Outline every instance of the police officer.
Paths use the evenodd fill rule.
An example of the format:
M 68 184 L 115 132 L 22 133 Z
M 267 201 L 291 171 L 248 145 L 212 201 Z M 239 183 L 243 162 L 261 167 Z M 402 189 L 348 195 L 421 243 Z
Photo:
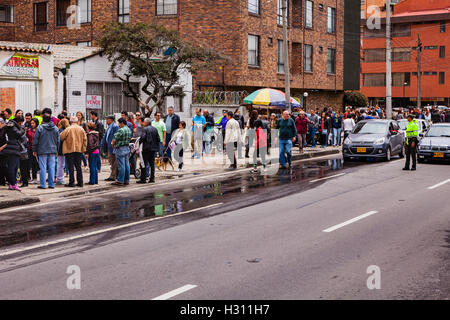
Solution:
M 416 150 L 418 142 L 418 129 L 419 131 L 417 120 L 415 120 L 412 114 L 409 114 L 407 118 L 408 120 L 408 125 L 406 131 L 405 152 L 406 150 L 406 161 L 405 166 L 402 170 L 410 170 L 410 156 L 412 159 L 412 165 L 411 170 L 416 170 L 416 162 L 417 158 L 416 154 Z

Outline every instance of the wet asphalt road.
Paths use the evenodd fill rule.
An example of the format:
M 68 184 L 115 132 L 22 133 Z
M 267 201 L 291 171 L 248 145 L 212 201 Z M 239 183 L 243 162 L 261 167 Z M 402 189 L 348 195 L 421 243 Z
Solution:
M 336 299 L 421 298 L 450 299 L 450 183 L 435 186 L 450 177 L 449 165 L 422 164 L 416 172 L 401 172 L 402 161 L 369 164 L 355 163 L 343 165 L 338 156 L 324 160 L 300 162 L 292 172 L 282 172 L 275 176 L 261 176 L 248 173 L 231 174 L 223 179 L 199 180 L 187 186 L 177 183 L 161 188 L 158 193 L 139 190 L 83 199 L 71 206 L 67 203 L 35 208 L 23 215 L 11 210 L 7 215 L 17 215 L 14 232 L 7 237 L 2 223 L 1 235 L 5 250 L 37 244 L 32 239 L 57 239 L 103 228 L 167 215 L 171 217 L 78 239 L 40 250 L 33 250 L 0 259 L 0 298 L 101 299 L 151 299 L 189 284 L 197 286 L 172 298 L 175 299 Z M 66 286 L 68 265 L 79 265 L 82 275 L 82 290 L 68 290 Z M 366 285 L 367 267 L 377 265 L 381 272 L 381 290 L 369 290 Z M 183 216 L 176 213 L 199 209 Z M 14 242 L 21 242 L 20 247 L 9 245 Z
M 255 174 L 246 169 L 210 177 L 195 177 L 185 181 L 172 181 L 168 184 L 160 185 L 135 185 L 131 188 L 117 188 L 112 192 L 81 193 L 77 196 L 67 199 L 63 196 L 57 201 L 4 210 L 0 210 L 0 248 L 73 232 L 81 232 L 95 228 L 100 228 L 116 226 L 157 217 L 171 216 L 178 213 L 205 207 L 222 202 L 233 205 L 229 209 L 240 208 L 272 199 L 309 188 L 321 183 L 311 183 L 310 181 L 350 170 L 362 164 L 357 162 L 344 164 L 340 157 L 333 156 L 320 160 L 296 162 L 291 170 L 280 170 L 274 175 Z M 183 218 L 183 222 L 218 213 L 218 211 L 205 210 L 208 212 L 198 213 Z

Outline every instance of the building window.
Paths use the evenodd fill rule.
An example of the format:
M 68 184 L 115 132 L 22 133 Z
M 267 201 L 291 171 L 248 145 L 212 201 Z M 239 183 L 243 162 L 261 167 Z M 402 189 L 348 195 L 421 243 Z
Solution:
M 251 66 L 259 66 L 259 41 L 260 37 L 255 35 L 250 35 L 249 33 L 248 38 L 248 65 Z
M 335 27 L 336 21 L 336 9 L 331 7 L 328 7 L 328 20 L 327 18 L 328 24 L 327 29 L 328 33 L 335 33 L 336 31 L 336 25 Z
M 174 111 L 177 112 L 182 112 L 184 111 L 183 102 L 183 95 L 179 94 L 181 95 L 174 95 L 173 98 L 173 103 Z M 181 92 L 183 92 L 183 87 L 176 87 L 173 89 Z
M 427 50 L 437 50 L 438 48 L 438 46 L 424 46 L 424 49 Z
M 284 49 L 284 45 L 283 40 L 278 40 L 277 57 L 277 73 L 285 74 L 285 66 L 284 59 L 285 61 Z
M 81 42 L 77 42 L 77 46 L 88 47 L 92 46 L 91 45 L 91 41 L 79 41 Z
M 156 11 L 156 15 L 176 15 L 177 13 L 177 0 L 157 0 Z
M 0 6 L 0 22 L 13 23 L 14 21 L 14 7 L 12 6 Z
M 313 59 L 313 46 L 311 45 L 306 45 L 305 43 L 304 48 L 304 71 L 307 72 L 311 72 L 313 71 L 313 67 L 312 63 Z
M 408 72 L 399 72 L 397 73 L 392 73 L 392 86 L 405 86 L 405 82 L 408 87 L 410 84 L 410 73 Z
M 65 26 L 67 25 L 67 21 L 70 16 L 67 12 L 70 5 L 70 0 L 57 0 L 56 5 L 56 25 L 59 26 Z
M 363 86 L 368 87 L 382 87 L 386 85 L 386 74 L 384 73 L 369 73 L 363 75 Z
M 285 0 L 276 0 L 278 1 L 277 14 L 277 24 L 279 25 L 283 25 L 283 8 L 285 4 Z M 287 23 L 289 26 L 289 1 L 287 1 Z
M 251 13 L 259 15 L 260 13 L 260 1 L 258 0 L 248 0 L 248 9 L 249 13 Z
M 34 6 L 34 30 L 38 32 L 39 31 L 46 31 L 48 23 L 47 2 L 41 2 L 39 3 L 35 3 Z
M 386 34 L 386 30 L 385 25 L 381 25 L 380 28 L 376 28 L 372 29 L 367 28 L 367 26 L 364 27 L 364 38 L 385 38 Z
M 440 46 L 439 49 L 439 58 L 445 58 L 445 46 Z
M 327 57 L 327 73 L 330 74 L 334 74 L 336 73 L 335 66 L 336 66 L 335 59 L 335 54 L 336 50 L 332 48 L 328 48 Z
M 445 21 L 440 21 L 440 32 L 442 33 L 446 32 L 446 25 Z
M 393 24 L 392 27 L 392 37 L 409 37 L 411 34 L 411 25 L 409 24 Z
M 392 53 L 391 60 L 394 62 L 408 62 L 410 61 L 411 53 L 411 49 L 409 48 L 394 48 L 392 49 Z
M 77 0 L 77 22 L 80 23 L 87 23 L 91 22 L 91 0 Z
M 437 75 L 437 72 L 436 72 L 426 71 L 428 72 L 423 72 L 423 76 L 424 75 L 430 76 Z
M 386 60 L 386 52 L 384 48 L 382 49 L 368 49 L 364 50 L 364 62 L 370 63 L 371 62 L 385 62 Z
M 445 72 L 439 72 L 439 84 L 445 84 Z
M 313 2 L 308 0 L 306 2 L 305 18 L 306 24 L 304 25 L 308 28 L 313 28 Z
M 129 4 L 129 0 L 118 0 L 118 22 L 123 23 L 129 23 L 130 21 L 130 15 Z

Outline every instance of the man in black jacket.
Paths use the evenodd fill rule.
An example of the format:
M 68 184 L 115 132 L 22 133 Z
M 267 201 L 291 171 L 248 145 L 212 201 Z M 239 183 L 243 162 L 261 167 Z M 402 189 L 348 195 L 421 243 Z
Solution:
M 167 150 L 166 154 L 169 159 L 172 159 L 171 150 L 170 148 L 167 148 L 172 136 L 172 132 L 173 132 L 179 128 L 180 118 L 177 114 L 174 113 L 174 109 L 173 107 L 169 107 L 168 109 L 168 113 L 163 119 L 166 126 L 166 138 L 165 145 L 167 149 Z
M 151 175 L 150 176 L 149 183 L 155 183 L 155 155 L 159 150 L 160 143 L 160 139 L 158 131 L 155 127 L 151 126 L 151 118 L 145 118 L 141 123 L 143 127 L 140 138 L 141 143 L 143 144 L 142 153 L 143 158 L 145 166 L 145 170 L 141 174 L 140 181 L 137 181 L 137 183 L 146 183 L 147 176 Z

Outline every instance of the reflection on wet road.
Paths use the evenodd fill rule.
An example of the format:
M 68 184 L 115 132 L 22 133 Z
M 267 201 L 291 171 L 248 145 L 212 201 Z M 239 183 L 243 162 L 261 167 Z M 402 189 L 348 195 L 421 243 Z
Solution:
M 310 184 L 311 180 L 333 175 L 338 171 L 350 169 L 361 164 L 355 163 L 343 163 L 340 157 L 335 157 L 328 160 L 320 160 L 297 163 L 291 170 L 281 170 L 275 175 L 261 175 L 245 171 L 217 178 L 214 182 L 190 183 L 188 179 L 169 186 L 161 185 L 158 191 L 141 189 L 123 189 L 123 192 L 110 195 L 106 194 L 101 194 L 82 199 L 82 197 L 60 203 L 50 203 L 45 206 L 25 208 L 14 211 L 0 212 L 0 247 L 24 242 L 72 231 L 78 231 L 93 227 L 112 226 L 146 219 L 174 214 L 220 202 L 226 203 L 230 201 L 242 203 L 242 207 L 312 188 L 317 184 Z M 245 200 L 250 197 L 252 201 Z

